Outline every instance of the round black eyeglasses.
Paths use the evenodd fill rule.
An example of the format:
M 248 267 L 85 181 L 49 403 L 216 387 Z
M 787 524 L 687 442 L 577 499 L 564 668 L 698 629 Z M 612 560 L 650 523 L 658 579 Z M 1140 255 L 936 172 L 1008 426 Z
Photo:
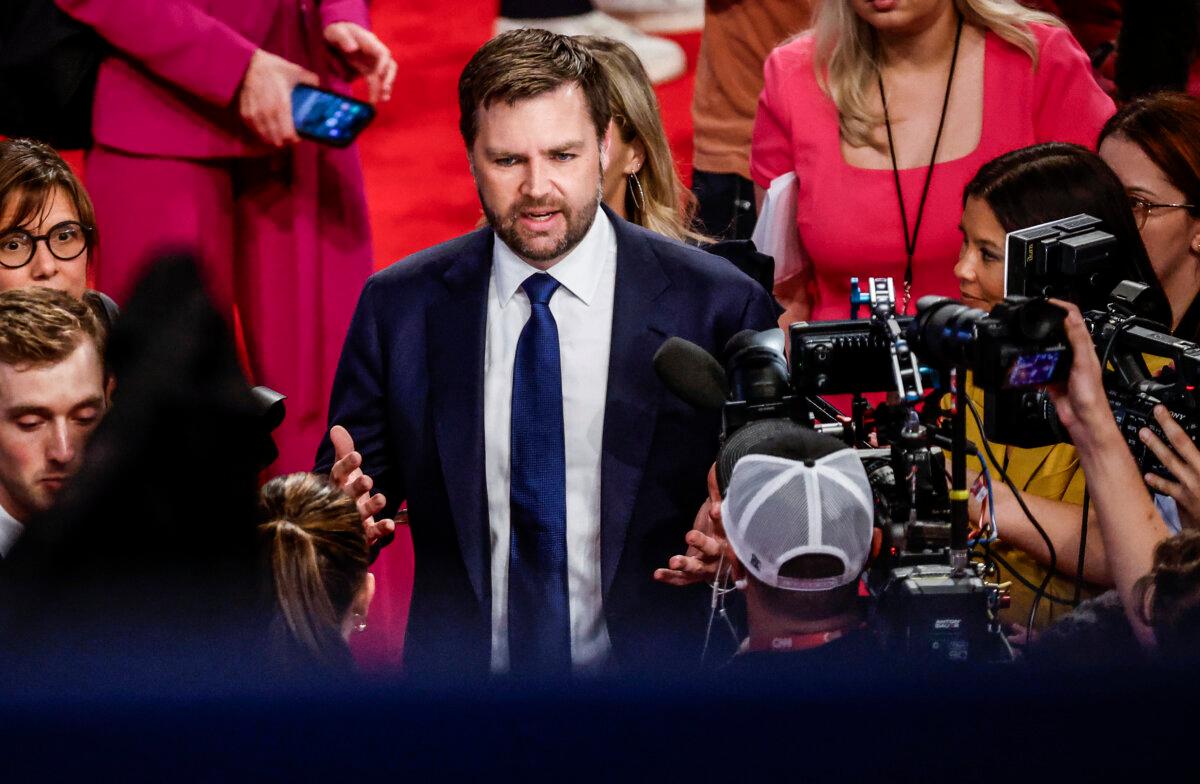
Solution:
M 56 258 L 63 261 L 69 261 L 79 257 L 90 245 L 92 228 L 75 221 L 65 221 L 55 225 L 44 235 L 34 235 L 22 229 L 10 229 L 0 235 L 0 266 L 10 269 L 18 269 L 32 262 L 38 241 L 45 241 L 50 253 Z

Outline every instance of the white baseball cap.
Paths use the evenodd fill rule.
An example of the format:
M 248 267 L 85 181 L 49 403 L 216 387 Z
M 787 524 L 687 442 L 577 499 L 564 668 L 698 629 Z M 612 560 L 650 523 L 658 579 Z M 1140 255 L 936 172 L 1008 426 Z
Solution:
M 739 561 L 755 578 L 772 588 L 797 591 L 827 591 L 858 580 L 867 562 L 872 546 L 874 509 L 868 476 L 855 450 L 832 438 L 784 419 L 751 423 L 738 430 L 726 445 L 720 462 L 729 473 L 726 493 L 722 506 L 722 520 L 726 535 Z M 832 556 L 842 562 L 842 573 L 830 577 L 802 578 L 780 575 L 783 566 L 797 557 L 818 554 Z

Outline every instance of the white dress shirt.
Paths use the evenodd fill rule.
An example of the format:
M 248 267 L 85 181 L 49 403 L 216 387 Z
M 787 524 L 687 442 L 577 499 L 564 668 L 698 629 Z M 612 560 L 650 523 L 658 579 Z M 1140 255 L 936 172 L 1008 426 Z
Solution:
M 23 532 L 24 526 L 18 521 L 0 505 L 0 558 L 7 557 L 12 548 Z
M 555 319 L 559 337 L 564 421 L 567 565 L 572 662 L 577 669 L 602 666 L 611 646 L 603 614 L 600 557 L 601 451 L 606 399 L 616 268 L 616 237 L 610 221 L 601 209 L 583 240 L 547 273 L 561 283 L 548 304 Z M 511 406 L 514 365 L 518 339 L 532 311 L 521 283 L 537 271 L 496 237 L 488 301 L 484 367 L 484 427 L 486 484 L 490 525 L 490 554 L 492 605 L 492 671 L 505 672 L 509 669 L 508 634 L 508 574 L 510 547 Z

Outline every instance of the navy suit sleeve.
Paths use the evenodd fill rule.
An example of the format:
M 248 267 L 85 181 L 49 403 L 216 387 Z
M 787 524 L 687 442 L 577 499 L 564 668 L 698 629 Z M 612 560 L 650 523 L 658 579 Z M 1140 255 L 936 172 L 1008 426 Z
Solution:
M 776 328 L 778 324 L 777 309 L 775 301 L 762 287 L 755 285 L 744 305 L 738 331 L 749 329 L 760 331 Z
M 399 467 L 390 463 L 397 451 L 389 448 L 386 359 L 387 355 L 386 334 L 379 321 L 384 311 L 374 279 L 369 279 L 361 295 L 345 340 L 333 383 L 326 432 L 317 453 L 314 471 L 328 474 L 334 461 L 334 450 L 327 431 L 335 425 L 342 425 L 350 432 L 357 450 L 363 455 L 363 470 L 373 478 L 375 490 L 386 494 L 391 510 L 405 497 Z

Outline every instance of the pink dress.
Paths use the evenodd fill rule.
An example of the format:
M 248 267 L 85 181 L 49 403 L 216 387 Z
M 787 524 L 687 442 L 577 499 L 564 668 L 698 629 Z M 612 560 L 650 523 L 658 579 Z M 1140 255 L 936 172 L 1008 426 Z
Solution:
M 811 270 L 812 320 L 846 319 L 849 314 L 849 278 L 857 275 L 865 288 L 867 277 L 893 277 L 900 299 L 906 260 L 903 230 L 892 169 L 872 170 L 847 165 L 841 152 L 837 109 L 816 83 L 813 65 L 813 38 L 805 36 L 775 49 L 765 63 L 765 83 L 758 107 L 751 152 L 751 174 L 756 183 L 765 188 L 776 177 L 794 170 L 798 178 L 797 225 L 804 264 Z M 1116 107 L 1094 80 L 1087 57 L 1067 30 L 1032 24 L 1041 52 L 1036 70 L 1027 54 L 990 32 L 986 34 L 982 131 L 978 146 L 970 155 L 935 165 L 913 262 L 912 304 L 927 293 L 957 297 L 959 289 L 953 272 L 961 242 L 962 189 L 984 163 L 1011 150 L 1046 141 L 1076 142 L 1094 149 L 1099 131 Z M 910 226 L 914 223 L 927 166 L 899 171 Z M 794 267 L 778 271 L 777 281 L 803 274 L 804 268 Z

